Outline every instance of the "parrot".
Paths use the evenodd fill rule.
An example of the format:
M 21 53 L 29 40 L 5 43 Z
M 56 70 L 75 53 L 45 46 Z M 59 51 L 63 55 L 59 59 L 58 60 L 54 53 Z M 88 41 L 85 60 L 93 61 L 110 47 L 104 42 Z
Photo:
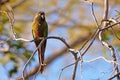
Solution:
M 36 46 L 37 48 L 38 46 L 42 40 L 38 39 L 41 37 L 47 37 L 48 33 L 48 25 L 45 18 L 45 13 L 42 11 L 38 11 L 40 12 L 37 12 L 33 20 L 32 25 L 32 33 L 34 40 L 34 42 Z M 38 48 L 37 52 L 38 50 L 38 55 L 39 63 L 43 65 L 40 65 L 40 71 L 38 72 L 42 73 L 44 69 L 44 57 L 46 46 L 47 40 L 45 40 L 42 44 L 41 48 Z

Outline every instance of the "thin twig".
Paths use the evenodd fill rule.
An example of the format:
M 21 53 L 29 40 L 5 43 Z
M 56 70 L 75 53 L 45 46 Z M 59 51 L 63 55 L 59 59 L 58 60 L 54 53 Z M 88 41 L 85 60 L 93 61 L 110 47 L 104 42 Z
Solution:
M 99 25 L 96 16 L 95 15 L 93 6 L 94 5 L 93 2 L 92 2 L 91 8 L 92 8 L 92 14 L 94 18 L 97 25 L 98 29 L 95 31 L 95 33 L 92 35 L 92 37 L 89 39 L 82 45 L 82 47 L 79 49 L 79 51 L 82 50 L 86 44 L 89 42 L 89 40 L 91 40 L 95 36 L 95 34 L 98 34 L 99 31 L 100 30 L 100 27 Z M 93 42 L 91 42 L 91 45 L 94 42 L 94 39 Z M 99 29 L 99 30 L 98 30 Z M 97 36 L 97 35 L 96 35 Z
M 75 79 L 77 68 L 78 62 L 77 58 L 77 54 L 76 52 L 76 56 L 74 56 L 76 63 L 74 64 L 74 68 L 72 76 L 72 80 L 76 80 Z
M 22 76 L 23 80 L 24 80 L 24 72 L 27 66 L 30 62 L 30 61 L 33 57 L 37 51 L 39 47 L 39 45 L 34 51 L 32 55 L 30 57 L 25 64 L 23 68 Z
M 118 22 L 111 25 L 108 25 L 100 30 L 102 30 L 102 31 L 115 26 L 119 24 L 120 24 L 120 22 Z
M 79 60 L 78 58 L 75 62 L 68 65 L 62 68 L 61 73 L 60 71 L 59 79 L 57 80 L 60 80 L 60 78 L 62 74 L 63 71 L 67 68 L 78 63 L 79 61 Z M 74 72 L 74 74 L 75 74 L 75 73 Z M 73 77 L 73 79 L 74 79 L 74 78 Z
M 109 7 L 109 0 L 103 0 L 105 1 L 104 4 L 105 5 L 104 8 L 105 13 L 104 14 L 103 18 L 104 20 L 108 20 Z
M 120 40 L 120 38 L 111 26 L 112 32 L 117 39 Z
M 120 72 L 118 72 L 118 73 L 109 78 L 108 80 L 112 80 L 116 77 L 120 75 Z
M 92 10 L 92 14 L 94 19 L 96 23 L 98 28 L 100 29 L 100 27 L 98 23 L 97 19 L 94 12 L 94 3 L 92 1 L 92 7 L 91 5 Z
M 100 56 L 93 59 L 89 60 L 83 60 L 83 62 L 89 62 L 87 63 L 92 62 L 93 62 L 97 60 L 102 59 L 106 62 L 110 63 L 114 63 L 118 65 L 120 65 L 119 63 L 112 60 L 108 60 L 104 57 L 102 56 Z
M 92 40 L 86 49 L 83 51 L 81 55 L 83 56 L 88 50 L 93 43 L 97 36 L 99 32 L 99 28 L 95 33 L 92 39 Z

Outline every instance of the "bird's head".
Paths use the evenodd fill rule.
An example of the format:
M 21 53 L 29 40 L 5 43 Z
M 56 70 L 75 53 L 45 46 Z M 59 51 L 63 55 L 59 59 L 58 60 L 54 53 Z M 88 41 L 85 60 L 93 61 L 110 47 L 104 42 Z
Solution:
M 35 18 L 35 20 L 40 22 L 45 21 L 45 13 L 43 11 L 39 11 L 41 12 L 36 13 L 34 20 Z

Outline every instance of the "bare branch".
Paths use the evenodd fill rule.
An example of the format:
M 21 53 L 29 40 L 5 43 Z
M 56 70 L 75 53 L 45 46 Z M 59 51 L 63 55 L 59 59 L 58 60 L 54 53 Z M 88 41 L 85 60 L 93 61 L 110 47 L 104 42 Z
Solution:
M 119 24 L 120 24 L 120 22 L 118 22 L 111 25 L 108 25 L 105 27 L 100 30 L 107 30 L 107 29 L 115 26 Z
M 94 8 L 93 7 L 94 3 L 92 1 L 92 7 L 91 5 L 92 9 L 92 14 L 94 18 L 98 28 L 100 29 L 100 27 L 98 23 L 97 19 L 94 12 Z
M 105 12 L 103 18 L 104 20 L 108 20 L 108 16 L 109 8 L 109 0 L 104 0 L 104 6 L 105 4 L 104 9 Z
M 116 77 L 120 75 L 120 72 L 118 72 L 118 73 L 109 78 L 108 80 L 112 80 Z
M 91 46 L 96 38 L 99 32 L 99 29 L 97 29 L 92 38 L 92 40 L 88 46 L 82 53 L 81 55 L 83 56 L 88 50 Z
M 103 36 L 104 29 L 103 31 L 102 29 L 99 33 L 99 39 L 104 46 L 108 48 L 111 52 L 112 57 L 114 62 L 117 62 L 115 51 L 113 47 L 112 48 L 112 44 L 111 46 L 108 42 L 104 41 L 102 36 Z M 108 23 L 108 18 L 109 4 L 109 0 L 105 0 L 104 4 L 105 8 L 104 13 L 105 14 L 103 20 L 103 28 L 109 27 L 107 26 L 111 24 Z M 118 73 L 119 71 L 118 66 L 119 65 L 114 63 L 114 67 L 115 73 Z M 117 78 L 119 80 L 120 78 L 118 75 Z
M 116 62 L 115 62 L 112 60 L 108 60 L 104 57 L 102 56 L 100 56 L 93 59 L 89 60 L 83 60 L 83 62 L 93 62 L 97 60 L 102 59 L 106 62 L 109 63 L 114 63 L 118 65 L 120 64 Z
M 74 63 L 70 64 L 62 68 L 62 69 L 59 76 L 59 80 L 60 80 L 60 77 L 61 77 L 62 73 L 67 68 L 78 63 L 79 60 L 78 59 Z M 74 80 L 75 79 L 75 76 L 72 76 L 72 80 Z M 73 75 L 75 75 L 76 74 L 76 71 L 74 70 L 74 72 Z M 75 69 L 75 68 L 74 69 Z

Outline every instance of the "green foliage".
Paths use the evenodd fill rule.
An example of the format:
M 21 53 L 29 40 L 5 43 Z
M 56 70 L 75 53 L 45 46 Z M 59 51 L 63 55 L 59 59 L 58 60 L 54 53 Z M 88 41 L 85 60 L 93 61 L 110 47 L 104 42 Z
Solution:
M 13 74 L 17 73 L 18 69 L 18 67 L 17 66 L 13 66 L 15 67 L 9 71 L 9 75 L 11 78 Z

